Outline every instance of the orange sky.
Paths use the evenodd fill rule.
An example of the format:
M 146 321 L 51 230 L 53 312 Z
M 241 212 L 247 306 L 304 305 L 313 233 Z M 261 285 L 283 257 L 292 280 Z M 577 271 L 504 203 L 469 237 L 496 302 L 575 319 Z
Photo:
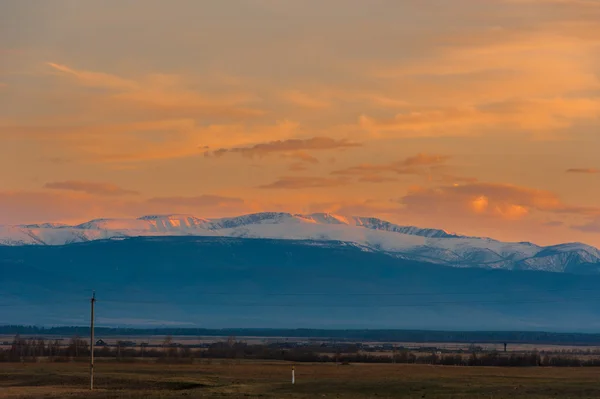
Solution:
M 205 218 L 260 211 L 325 212 L 379 217 L 401 224 L 443 228 L 460 233 L 544 244 L 577 240 L 600 247 L 600 2 L 596 0 L 182 0 L 57 0 L 32 4 L 18 0 L 0 2 L 0 224 L 52 221 L 78 222 L 99 217 L 135 217 L 151 213 L 188 213 Z

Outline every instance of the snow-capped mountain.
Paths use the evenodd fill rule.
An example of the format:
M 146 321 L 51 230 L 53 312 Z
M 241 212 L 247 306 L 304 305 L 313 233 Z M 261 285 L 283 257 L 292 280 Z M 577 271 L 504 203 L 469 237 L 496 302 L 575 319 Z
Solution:
M 133 219 L 97 219 L 74 226 L 50 223 L 14 226 L 0 226 L 0 245 L 60 245 L 104 239 L 150 236 L 211 236 L 329 241 L 352 243 L 367 251 L 378 251 L 396 257 L 457 267 L 477 267 L 498 269 L 539 270 L 557 272 L 600 273 L 600 250 L 586 245 L 577 243 L 545 247 L 529 243 L 506 243 L 487 238 L 461 236 L 437 229 L 424 229 L 412 226 L 402 226 L 372 217 L 346 217 L 327 213 L 299 214 L 269 212 L 218 219 L 204 219 L 186 215 L 154 215 Z

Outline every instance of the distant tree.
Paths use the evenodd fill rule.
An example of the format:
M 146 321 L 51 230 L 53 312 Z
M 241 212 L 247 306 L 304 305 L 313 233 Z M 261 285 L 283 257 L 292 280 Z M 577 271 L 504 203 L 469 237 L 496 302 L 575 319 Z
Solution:
M 10 361 L 22 361 L 25 354 L 26 347 L 28 342 L 18 334 L 17 334 L 13 340 L 10 351 L 9 355 Z
M 76 335 L 70 341 L 66 351 L 68 356 L 76 358 L 80 356 L 87 356 L 89 353 L 89 346 L 87 342 Z
M 46 344 L 44 339 L 42 338 L 38 338 L 37 342 L 35 343 L 38 356 L 44 356 L 47 354 L 46 351 Z
M 143 359 L 145 353 L 145 349 L 148 345 L 147 343 L 143 342 L 140 345 L 140 354 Z
M 60 355 L 60 350 L 61 344 L 59 340 L 55 339 L 56 340 L 52 341 L 48 344 L 48 352 L 50 357 L 53 358 Z
M 193 357 L 193 353 L 190 347 L 188 346 L 186 346 L 181 349 L 181 357 L 184 358 L 192 359 Z
M 163 344 L 164 352 L 167 358 L 176 357 L 178 356 L 178 350 L 173 341 L 172 337 L 169 335 L 164 339 Z
M 227 342 L 227 344 L 229 347 L 233 347 L 235 345 L 236 341 L 236 337 L 234 336 L 229 336 Z
M 119 359 L 121 358 L 121 354 L 123 345 L 123 341 L 119 340 L 116 343 L 116 349 L 115 347 L 116 353 L 116 358 Z

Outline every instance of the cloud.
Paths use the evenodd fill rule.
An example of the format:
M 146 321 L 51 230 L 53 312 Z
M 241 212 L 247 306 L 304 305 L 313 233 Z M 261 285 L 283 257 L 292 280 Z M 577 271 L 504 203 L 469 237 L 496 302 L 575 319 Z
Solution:
M 315 157 L 303 151 L 297 151 L 287 154 L 283 154 L 282 157 L 287 158 L 294 159 L 302 163 L 316 164 L 320 161 Z
M 107 143 L 107 154 L 102 159 L 109 162 L 127 162 L 186 157 L 204 155 L 209 156 L 211 152 L 205 151 L 206 147 L 215 148 L 227 143 L 231 145 L 244 145 L 258 140 L 276 137 L 288 138 L 296 133 L 299 124 L 288 120 L 283 120 L 271 125 L 256 125 L 252 126 L 238 125 L 210 125 L 205 127 L 197 126 L 195 123 L 188 127 L 182 126 L 180 130 L 176 130 L 175 134 L 171 134 L 162 142 L 151 141 L 141 137 L 133 137 L 130 142 L 126 142 L 124 138 L 119 139 L 124 142 L 118 147 L 127 149 L 121 153 L 114 153 L 114 140 Z M 217 150 L 219 154 L 223 151 Z
M 376 136 L 388 133 L 396 134 L 402 137 L 426 137 L 449 136 L 480 135 L 487 129 L 507 128 L 519 132 L 530 130 L 541 131 L 543 135 L 548 130 L 567 128 L 571 126 L 579 119 L 591 119 L 600 116 L 600 99 L 592 98 L 557 98 L 555 99 L 544 99 L 511 101 L 496 103 L 482 104 L 475 106 L 448 107 L 418 110 L 399 113 L 391 118 L 375 118 L 365 115 L 359 116 L 359 125 L 365 130 Z
M 444 128 L 444 133 L 435 132 L 434 135 L 458 135 L 457 131 L 451 128 L 462 125 L 476 124 L 484 119 L 483 116 L 477 109 L 465 107 L 466 108 L 451 108 L 434 110 L 414 111 L 396 114 L 393 118 L 383 119 L 377 119 L 364 114 L 359 117 L 359 125 L 364 129 L 373 133 L 390 132 L 408 132 L 408 134 L 412 134 L 423 135 L 419 132 L 439 128 Z
M 220 119 L 251 119 L 266 115 L 266 111 L 259 109 L 240 105 L 248 102 L 248 96 L 243 94 L 239 95 L 230 95 L 220 94 L 204 95 L 188 89 L 178 88 L 156 88 L 149 87 L 140 90 L 115 94 L 114 99 L 135 110 L 136 108 L 143 112 L 152 111 L 169 117 L 184 116 L 191 116 Z
M 288 170 L 297 172 L 298 171 L 303 171 L 308 169 L 308 165 L 315 165 L 320 163 L 319 159 L 303 151 L 298 151 L 292 153 L 286 154 L 282 154 L 282 158 L 285 158 L 294 160 L 297 162 L 294 162 L 288 166 Z
M 600 169 L 592 168 L 573 168 L 566 170 L 567 173 L 571 173 L 588 174 L 598 174 L 600 173 Z
M 67 86 L 60 96 L 47 91 L 40 92 L 53 110 L 54 105 L 63 112 L 48 111 L 45 104 L 41 116 L 1 121 L 0 136 L 22 140 L 33 140 L 37 146 L 39 140 L 45 140 L 48 147 L 59 147 L 65 158 L 72 158 L 84 163 L 95 162 L 119 164 L 188 157 L 202 155 L 201 147 L 219 148 L 225 146 L 241 146 L 264 141 L 294 137 L 298 123 L 283 119 L 272 125 L 265 123 L 246 123 L 251 119 L 263 116 L 266 112 L 249 106 L 258 97 L 239 90 L 231 92 L 221 86 L 205 92 L 197 90 L 199 83 L 177 75 L 143 74 L 125 78 L 120 75 L 78 69 L 62 64 L 52 62 L 46 64 L 55 74 L 52 79 L 61 78 L 65 82 L 75 84 Z M 106 90 L 78 90 L 80 87 L 100 88 Z
M 445 183 L 452 183 L 456 185 L 466 183 L 473 184 L 471 183 L 476 183 L 480 180 L 479 179 L 474 177 L 458 176 L 450 174 L 441 174 L 443 175 L 436 176 L 434 180 Z
M 339 140 L 326 137 L 315 137 L 307 139 L 294 139 L 280 140 L 257 144 L 247 147 L 221 148 L 211 152 L 207 152 L 206 155 L 219 157 L 228 153 L 237 153 L 250 158 L 257 157 L 263 157 L 273 153 L 282 152 L 294 152 L 312 150 L 326 150 L 352 148 L 362 146 L 362 144 L 343 139 Z
M 600 3 L 596 0 L 504 0 L 506 3 L 521 4 L 547 5 L 556 5 L 574 7 L 583 7 L 600 8 Z
M 289 165 L 288 170 L 291 171 L 295 172 L 304 171 L 308 169 L 306 163 L 300 162 L 296 162 Z
M 383 172 L 391 172 L 399 174 L 414 174 L 417 169 L 409 168 L 401 164 L 396 163 L 382 164 L 374 164 L 366 163 L 355 166 L 343 169 L 333 171 L 331 174 L 336 175 L 353 175 L 358 176 L 367 174 L 370 175 L 377 174 Z
M 379 91 L 374 91 L 368 87 L 360 88 L 352 88 L 344 86 L 335 87 L 328 84 L 323 84 L 315 89 L 311 92 L 293 90 L 284 92 L 281 96 L 284 100 L 297 106 L 303 108 L 310 110 L 325 110 L 334 111 L 342 107 L 338 107 L 334 108 L 334 105 L 341 105 L 346 106 L 354 104 L 362 104 L 378 108 L 399 109 L 403 109 L 409 107 L 410 103 L 397 97 L 396 93 L 390 95 Z
M 51 163 L 57 165 L 62 165 L 71 163 L 75 160 L 72 158 L 56 156 L 54 157 L 44 157 L 40 158 L 40 160 Z
M 386 175 L 389 173 L 398 174 L 419 175 L 431 173 L 432 169 L 442 168 L 451 157 L 445 155 L 420 153 L 414 156 L 395 162 L 384 164 L 371 164 L 367 163 L 331 172 L 332 175 L 351 176 L 358 176 L 360 181 L 367 182 L 382 182 L 395 180 Z
M 147 203 L 155 205 L 162 205 L 180 207 L 191 207 L 189 208 L 198 207 L 212 206 L 235 205 L 240 205 L 244 204 L 244 200 L 236 197 L 229 197 L 217 195 L 199 195 L 201 196 L 185 197 L 156 197 L 148 199 Z
M 135 195 L 139 194 L 138 192 L 131 190 L 124 189 L 116 185 L 109 183 L 78 181 L 63 181 L 59 182 L 50 182 L 45 184 L 43 188 L 58 190 L 64 190 L 81 192 L 93 195 L 108 196 L 114 196 Z
M 51 67 L 63 75 L 75 78 L 76 82 L 88 87 L 102 88 L 113 91 L 109 93 L 100 93 L 94 97 L 95 106 L 110 109 L 115 113 L 121 114 L 126 113 L 142 115 L 149 111 L 154 111 L 154 117 L 161 115 L 166 118 L 191 117 L 197 117 L 201 115 L 207 117 L 233 119 L 260 117 L 265 114 L 265 110 L 244 106 L 248 103 L 255 101 L 256 97 L 247 93 L 228 93 L 223 90 L 214 93 L 204 94 L 190 89 L 191 83 L 183 81 L 181 77 L 175 75 L 155 74 L 144 75 L 137 79 L 127 79 L 116 75 L 75 69 L 67 66 L 55 63 L 46 63 Z
M 259 186 L 262 189 L 295 189 L 318 188 L 327 188 L 336 187 L 349 184 L 348 180 L 344 178 L 307 177 L 284 176 L 273 182 L 265 185 Z
M 287 91 L 282 94 L 282 98 L 287 101 L 299 107 L 304 108 L 315 110 L 324 109 L 331 107 L 331 102 L 308 94 L 303 92 L 297 91 Z
M 430 154 L 420 153 L 415 156 L 406 158 L 401 164 L 408 167 L 415 166 L 425 166 L 438 165 L 443 164 L 451 158 L 450 156 L 435 154 Z
M 580 225 L 575 225 L 571 226 L 572 229 L 588 233 L 600 233 L 600 217 L 598 217 L 584 224 Z
M 554 137 L 553 133 L 545 130 L 566 129 L 573 126 L 580 120 L 593 120 L 600 115 L 600 100 L 598 96 L 600 77 L 597 72 L 598 58 L 594 51 L 600 42 L 599 14 L 589 7 L 577 7 L 593 3 L 564 0 L 561 4 L 572 6 L 570 10 L 560 10 L 534 5 L 530 7 L 508 7 L 500 1 L 496 21 L 461 29 L 448 29 L 429 38 L 419 55 L 375 66 L 371 75 L 383 85 L 388 93 L 402 93 L 402 98 L 410 104 L 403 112 L 385 117 L 376 111 L 363 111 L 358 124 L 373 135 L 395 133 L 402 137 L 424 137 L 484 135 L 500 126 L 503 136 L 509 131 L 532 131 L 537 138 Z M 531 22 L 527 27 L 510 23 L 518 13 Z M 498 109 L 494 104 L 504 105 Z
M 473 183 L 464 185 L 446 186 L 433 188 L 413 187 L 400 201 L 409 212 L 424 213 L 440 213 L 470 215 L 478 215 L 513 220 L 521 219 L 529 215 L 533 212 L 542 212 L 560 214 L 591 215 L 600 213 L 600 208 L 573 206 L 565 203 L 554 193 L 544 190 L 506 184 L 484 183 Z
M 85 162 L 110 163 L 117 164 L 199 156 L 206 152 L 206 147 L 217 148 L 226 143 L 230 145 L 245 145 L 262 140 L 277 137 L 286 139 L 296 134 L 298 123 L 286 119 L 272 125 L 216 124 L 201 126 L 194 119 L 188 118 L 162 120 L 163 119 L 140 122 L 101 124 L 74 127 L 66 124 L 54 127 L 46 126 L 14 126 L 9 124 L 0 127 L 0 136 L 34 139 L 39 142 L 43 141 L 47 147 L 59 143 L 60 150 L 73 154 L 70 158 Z
M 393 202 L 388 200 L 372 199 L 366 199 L 364 200 L 349 200 L 334 202 L 321 202 L 309 204 L 308 212 L 313 213 L 321 212 L 337 214 L 345 216 L 364 216 L 362 217 L 378 215 L 381 217 L 388 216 L 397 216 L 402 210 L 397 202 Z
M 360 176 L 358 179 L 359 182 L 372 183 L 384 183 L 396 181 L 398 180 L 397 178 L 375 174 L 365 174 L 367 175 Z
M 68 221 L 79 220 L 86 215 L 91 215 L 97 207 L 97 203 L 91 199 L 89 195 L 82 193 L 74 192 L 22 191 L 0 191 L 0 224 L 20 224 L 59 221 Z
M 48 61 L 47 65 L 59 72 L 69 76 L 74 77 L 77 81 L 86 86 L 122 90 L 134 90 L 139 89 L 139 85 L 135 81 L 126 79 L 113 75 L 107 73 L 78 70 L 73 69 L 65 65 L 49 62 Z
M 97 218 L 108 218 L 137 217 L 149 214 L 191 213 L 203 217 L 224 217 L 256 210 L 258 205 L 255 201 L 216 194 L 208 194 L 187 197 L 183 196 L 161 197 L 142 199 L 138 197 L 114 196 L 98 195 L 80 191 L 60 190 L 48 190 L 44 191 L 0 191 L 0 224 L 24 224 L 46 222 L 62 222 L 72 224 L 78 224 L 85 221 Z

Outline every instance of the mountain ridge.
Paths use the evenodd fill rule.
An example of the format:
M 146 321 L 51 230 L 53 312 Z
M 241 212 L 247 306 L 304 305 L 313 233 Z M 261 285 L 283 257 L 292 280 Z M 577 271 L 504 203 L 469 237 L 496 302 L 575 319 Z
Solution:
M 72 226 L 50 223 L 8 226 L 0 226 L 0 245 L 16 246 L 25 245 L 63 245 L 81 242 L 129 237 L 158 236 L 212 236 L 350 242 L 371 250 L 382 252 L 395 257 L 456 267 L 474 267 L 515 270 L 536 270 L 557 272 L 600 273 L 600 251 L 596 248 L 580 243 L 567 243 L 543 247 L 529 242 L 503 242 L 489 238 L 465 236 L 439 229 L 399 225 L 375 217 L 343 216 L 327 213 L 297 214 L 282 212 L 264 212 L 225 218 L 201 218 L 184 214 L 148 215 L 133 219 L 96 219 Z

